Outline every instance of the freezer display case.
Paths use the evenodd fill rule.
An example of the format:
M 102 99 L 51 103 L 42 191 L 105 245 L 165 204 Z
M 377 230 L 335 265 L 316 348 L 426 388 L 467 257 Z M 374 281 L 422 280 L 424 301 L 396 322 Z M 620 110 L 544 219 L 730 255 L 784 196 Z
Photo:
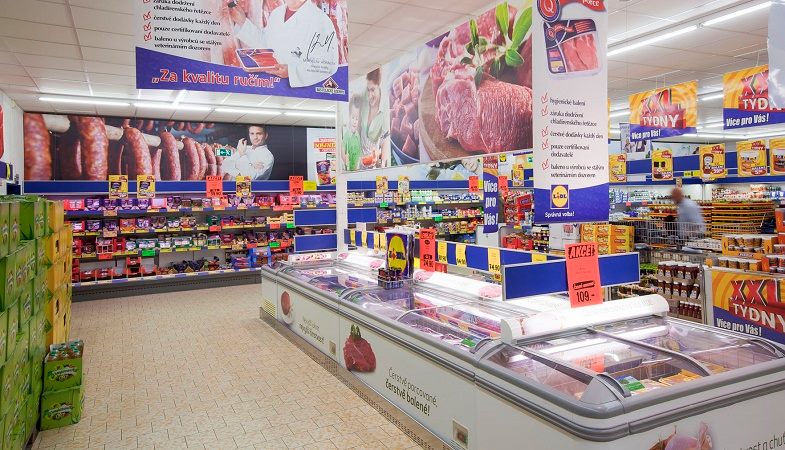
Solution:
M 648 450 L 757 448 L 758 440 L 776 433 L 783 435 L 781 425 L 763 412 L 781 408 L 785 397 L 785 348 L 770 342 L 663 316 L 652 315 L 624 320 L 592 324 L 559 332 L 501 343 L 485 348 L 479 361 L 478 383 L 478 415 L 492 414 L 502 420 L 477 423 L 482 448 L 516 448 L 510 443 L 520 439 L 528 432 L 538 431 L 529 441 L 533 448 Z

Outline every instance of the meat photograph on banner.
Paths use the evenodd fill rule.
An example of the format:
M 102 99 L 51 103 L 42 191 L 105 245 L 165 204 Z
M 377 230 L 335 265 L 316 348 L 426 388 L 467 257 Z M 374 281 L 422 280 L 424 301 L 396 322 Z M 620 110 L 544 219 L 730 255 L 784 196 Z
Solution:
M 136 28 L 136 68 L 137 88 L 233 92 L 346 101 L 348 88 L 348 23 L 347 0 L 199 0 L 162 5 L 146 0 L 135 0 L 137 17 L 141 21 Z
M 531 7 L 505 2 L 395 60 L 350 83 L 349 104 L 338 106 L 342 122 L 343 146 L 341 160 L 346 171 L 467 158 L 502 152 L 528 149 L 532 148 L 532 122 Z M 381 87 L 381 99 L 375 98 L 376 79 Z M 377 122 L 387 119 L 386 126 Z
M 24 113 L 24 139 L 25 179 L 30 181 L 53 180 L 107 180 L 109 175 L 126 175 L 132 180 L 141 175 L 152 175 L 159 181 L 182 181 L 205 180 L 207 176 L 221 176 L 230 181 L 239 176 L 247 176 L 254 180 L 285 180 L 291 174 L 307 176 L 307 128 L 250 124 L 209 123 L 133 118 Z

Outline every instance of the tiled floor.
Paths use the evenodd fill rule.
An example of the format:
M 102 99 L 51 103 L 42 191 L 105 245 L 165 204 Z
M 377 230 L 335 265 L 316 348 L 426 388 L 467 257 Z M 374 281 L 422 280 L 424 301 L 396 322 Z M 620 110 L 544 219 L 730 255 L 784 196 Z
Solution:
M 347 449 L 395 449 L 418 448 L 409 438 L 340 382 L 258 318 L 258 288 L 254 286 L 235 287 L 73 304 L 72 336 L 85 340 L 85 409 L 81 422 L 73 426 L 41 433 L 33 447 L 39 449 L 170 449 L 175 448 L 222 449 Z

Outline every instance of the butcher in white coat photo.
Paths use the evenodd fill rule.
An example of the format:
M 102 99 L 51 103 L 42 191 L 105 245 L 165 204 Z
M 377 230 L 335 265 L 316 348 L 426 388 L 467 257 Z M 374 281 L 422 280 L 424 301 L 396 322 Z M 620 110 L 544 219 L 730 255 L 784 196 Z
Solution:
M 339 44 L 334 25 L 328 15 L 309 0 L 285 0 L 283 4 L 271 12 L 266 28 L 261 28 L 246 16 L 245 12 L 232 1 L 228 3 L 235 36 L 245 48 L 272 49 L 278 62 L 274 68 L 265 71 L 270 74 L 289 79 L 289 85 L 294 88 L 310 86 L 325 80 L 337 71 L 339 56 Z

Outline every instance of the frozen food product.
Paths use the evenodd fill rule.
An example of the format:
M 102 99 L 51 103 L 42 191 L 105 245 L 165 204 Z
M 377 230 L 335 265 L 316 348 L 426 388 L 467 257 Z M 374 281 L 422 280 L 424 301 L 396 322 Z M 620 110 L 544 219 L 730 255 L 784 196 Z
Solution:
M 683 369 L 678 373 L 668 377 L 660 378 L 659 382 L 666 385 L 673 385 L 682 383 L 696 379 L 701 377 L 700 376 L 692 372 Z

